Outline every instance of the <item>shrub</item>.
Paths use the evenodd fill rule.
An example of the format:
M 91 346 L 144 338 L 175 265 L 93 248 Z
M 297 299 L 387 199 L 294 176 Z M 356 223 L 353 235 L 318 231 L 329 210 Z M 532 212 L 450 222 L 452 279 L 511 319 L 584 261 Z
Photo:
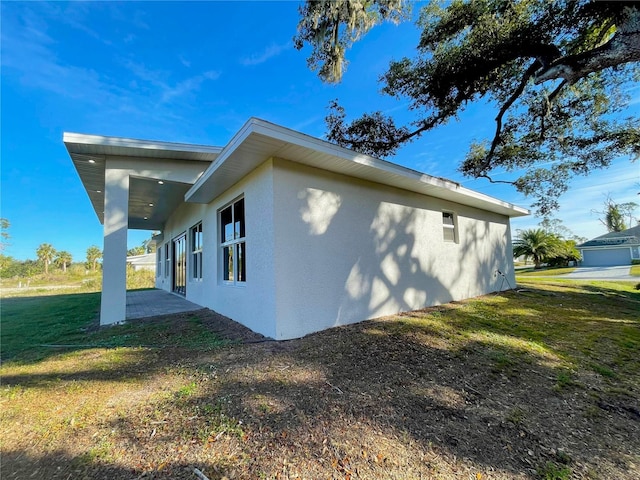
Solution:
M 155 271 L 149 270 L 135 270 L 132 266 L 127 266 L 127 289 L 134 289 L 155 288 Z
M 86 271 L 87 271 L 84 265 L 85 264 L 75 263 L 71 265 L 70 265 L 67 270 L 70 276 L 81 277 L 85 276 Z
M 82 290 L 93 292 L 102 291 L 102 276 L 95 277 L 82 281 Z

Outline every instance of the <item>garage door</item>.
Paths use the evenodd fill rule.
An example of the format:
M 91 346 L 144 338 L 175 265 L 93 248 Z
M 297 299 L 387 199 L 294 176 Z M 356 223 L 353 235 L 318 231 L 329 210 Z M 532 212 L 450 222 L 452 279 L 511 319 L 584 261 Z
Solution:
M 582 266 L 604 266 L 625 265 L 629 265 L 631 262 L 630 248 L 626 248 L 599 250 L 583 250 L 583 259 Z

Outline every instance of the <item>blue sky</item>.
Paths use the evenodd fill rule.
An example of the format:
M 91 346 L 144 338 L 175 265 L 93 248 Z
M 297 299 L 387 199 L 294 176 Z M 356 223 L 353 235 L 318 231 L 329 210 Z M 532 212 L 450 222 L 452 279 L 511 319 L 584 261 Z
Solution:
M 379 95 L 378 77 L 385 71 L 390 60 L 413 54 L 419 33 L 412 22 L 376 27 L 348 53 L 349 65 L 341 85 L 325 85 L 305 65 L 309 50 L 296 51 L 292 44 L 298 20 L 298 2 L 5 2 L 1 2 L 1 216 L 10 220 L 10 244 L 3 252 L 18 259 L 34 258 L 38 245 L 45 242 L 72 253 L 75 261 L 83 261 L 89 245 L 102 246 L 102 229 L 62 141 L 63 131 L 223 146 L 248 118 L 254 116 L 322 138 L 325 133 L 324 119 L 329 101 L 338 98 L 351 118 L 379 109 L 408 121 L 407 103 Z M 471 141 L 490 137 L 496 110 L 480 104 L 470 106 L 458 120 L 431 132 L 401 150 L 391 161 L 429 174 L 449 178 L 470 188 L 528 208 L 531 201 L 507 186 L 494 186 L 483 180 L 464 179 L 456 170 Z M 562 198 L 562 207 L 556 216 L 576 234 L 588 238 L 606 233 L 592 209 L 600 209 L 608 193 L 617 202 L 640 201 L 640 163 L 620 158 L 610 169 L 574 181 L 571 191 Z M 529 217 L 512 221 L 513 230 L 535 226 L 541 219 Z M 129 246 L 139 245 L 151 232 L 129 231 Z M 640 115 L 640 88 L 630 92 L 636 97 L 629 113 Z

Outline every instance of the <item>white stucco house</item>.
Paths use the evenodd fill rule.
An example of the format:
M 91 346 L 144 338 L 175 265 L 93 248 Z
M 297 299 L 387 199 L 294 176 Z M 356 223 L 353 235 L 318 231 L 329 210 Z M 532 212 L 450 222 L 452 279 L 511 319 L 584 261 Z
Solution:
M 640 260 L 640 224 L 634 227 L 620 232 L 611 232 L 600 236 L 590 240 L 577 246 L 582 256 L 582 260 L 581 265 L 590 267 L 603 266 L 631 265 L 632 260 Z
M 515 285 L 511 241 L 510 218 L 529 214 L 527 210 L 465 188 L 456 183 L 361 154 L 253 117 L 222 147 L 216 147 L 64 133 L 65 144 L 104 230 L 103 277 L 101 324 L 124 321 L 126 310 L 125 271 L 128 229 L 157 230 L 156 287 L 185 297 L 190 301 L 217 311 L 273 339 L 291 339 L 330 327 L 485 294 L 508 286 L 496 271 L 504 272 L 511 285 Z

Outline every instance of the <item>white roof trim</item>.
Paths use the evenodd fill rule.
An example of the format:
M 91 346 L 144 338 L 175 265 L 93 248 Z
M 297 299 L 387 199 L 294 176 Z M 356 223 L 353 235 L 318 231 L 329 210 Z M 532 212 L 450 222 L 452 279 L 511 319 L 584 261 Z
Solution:
M 132 202 L 129 206 L 129 228 L 160 229 L 165 218 L 170 212 L 164 211 L 160 205 L 164 205 L 166 209 L 171 209 L 176 198 L 183 203 L 186 188 L 178 183 L 184 183 L 161 171 L 156 172 L 157 178 L 151 175 L 155 167 L 162 169 L 162 162 L 184 162 L 200 174 L 215 160 L 223 147 L 154 141 L 65 132 L 63 132 L 63 141 L 100 222 L 103 222 L 106 159 L 123 158 L 145 162 L 145 170 L 149 175 L 136 178 L 164 180 L 163 192 L 158 191 L 146 202 Z M 150 203 L 155 205 L 152 212 L 145 206 Z M 180 190 L 176 196 L 175 190 Z M 193 180 L 187 183 L 193 184 Z
M 226 164 L 234 160 L 239 162 L 241 158 L 231 159 L 234 154 L 253 137 L 262 136 L 300 147 L 310 152 L 319 153 L 335 161 L 334 168 L 327 168 L 326 163 L 314 159 L 302 161 L 294 157 L 285 158 L 288 160 L 339 173 L 436 197 L 514 217 L 529 215 L 528 210 L 475 191 L 466 188 L 452 181 L 422 173 L 390 162 L 355 152 L 320 139 L 256 118 L 250 118 L 223 149 L 218 157 L 207 169 L 185 195 L 185 200 L 200 203 L 208 203 L 223 191 L 216 191 L 216 175 L 223 175 Z M 226 175 L 234 179 L 224 181 L 224 186 L 229 187 L 256 166 L 249 162 L 242 168 L 227 169 Z M 273 155 L 265 149 L 260 163 Z
M 218 147 L 183 143 L 156 141 L 125 138 L 75 133 L 71 132 L 63 132 L 63 142 L 66 144 L 82 144 L 109 147 L 121 147 L 127 149 L 135 149 L 165 151 L 204 153 L 218 154 L 222 151 L 222 147 Z

